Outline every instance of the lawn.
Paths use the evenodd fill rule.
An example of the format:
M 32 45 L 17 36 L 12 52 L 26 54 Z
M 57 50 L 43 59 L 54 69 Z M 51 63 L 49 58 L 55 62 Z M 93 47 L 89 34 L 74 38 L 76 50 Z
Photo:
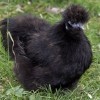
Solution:
M 1 34 L 0 37 L 0 100 L 100 100 L 100 0 L 33 0 L 33 3 L 31 4 L 27 1 L 29 0 L 0 0 L 0 20 L 9 16 L 14 16 L 23 13 L 31 13 L 36 16 L 38 16 L 48 21 L 53 24 L 54 23 L 61 19 L 60 10 L 62 10 L 70 4 L 75 3 L 73 4 L 78 4 L 82 5 L 87 8 L 90 14 L 90 18 L 89 22 L 85 25 L 85 31 L 86 35 L 90 41 L 92 46 L 93 56 L 93 62 L 91 65 L 91 66 L 82 77 L 79 82 L 77 87 L 73 90 L 66 90 L 68 91 L 60 90 L 60 89 L 54 93 L 53 94 L 50 88 L 48 89 L 45 88 L 41 91 L 38 90 L 33 92 L 29 92 L 24 90 L 17 81 L 15 75 L 14 77 L 13 68 L 13 62 L 9 60 L 9 53 L 5 53 L 5 52 L 2 46 L 1 39 Z M 59 13 L 55 12 L 56 11 L 52 12 L 51 9 L 54 8 L 54 7 L 59 8 Z

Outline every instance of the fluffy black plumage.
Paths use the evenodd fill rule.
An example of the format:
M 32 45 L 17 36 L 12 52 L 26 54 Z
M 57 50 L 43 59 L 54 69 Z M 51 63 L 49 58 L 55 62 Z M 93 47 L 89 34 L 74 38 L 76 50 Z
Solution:
M 79 23 L 83 24 L 84 23 L 88 21 L 88 14 L 86 10 L 82 7 L 78 5 L 70 5 L 64 12 L 62 20 L 56 24 L 52 26 L 42 19 L 29 15 L 19 16 L 13 18 L 5 19 L 4 20 L 0 22 L 1 27 L 2 25 L 1 31 L 3 39 L 3 44 L 6 50 L 9 49 L 10 54 L 11 58 L 16 62 L 14 67 L 14 71 L 18 79 L 24 87 L 25 89 L 30 90 L 35 90 L 42 86 L 46 86 L 51 85 L 52 89 L 59 88 L 60 86 L 63 88 L 69 88 L 73 86 L 80 78 L 84 72 L 88 69 L 92 61 L 92 53 L 90 44 L 81 27 Z M 12 51 L 12 42 L 10 38 L 9 41 L 9 48 L 7 46 L 7 27 L 10 32 L 13 38 L 14 42 L 13 50 L 15 53 L 15 57 Z M 9 23 L 7 24 L 7 19 Z
M 87 22 L 89 18 L 88 11 L 85 10 L 85 8 L 79 5 L 72 5 L 66 9 L 63 14 L 64 20 L 67 21 L 71 21 L 73 23 L 83 23 L 83 24 Z

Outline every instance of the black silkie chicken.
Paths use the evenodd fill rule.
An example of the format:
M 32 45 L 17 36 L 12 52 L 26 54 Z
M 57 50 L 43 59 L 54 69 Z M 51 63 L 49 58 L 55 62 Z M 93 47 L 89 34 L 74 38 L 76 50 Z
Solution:
M 82 26 L 87 22 L 89 18 L 88 13 L 85 9 L 79 5 L 70 5 L 63 13 L 61 21 L 60 21 L 54 25 L 52 25 L 48 24 L 45 20 L 35 17 L 31 15 L 24 15 L 11 18 L 5 19 L 0 22 L 2 38 L 2 41 L 6 51 L 7 50 L 9 49 L 9 53 L 11 57 L 14 61 L 15 62 L 14 69 L 15 74 L 20 83 L 21 83 L 26 90 L 35 90 L 41 87 L 50 85 L 52 89 L 58 89 L 59 87 L 71 89 L 76 84 L 84 72 L 89 68 L 92 61 L 92 55 L 91 46 L 87 38 L 84 33 L 83 28 Z M 11 36 L 9 36 L 9 47 L 7 44 L 7 30 L 9 31 Z M 12 36 L 13 40 L 11 38 Z

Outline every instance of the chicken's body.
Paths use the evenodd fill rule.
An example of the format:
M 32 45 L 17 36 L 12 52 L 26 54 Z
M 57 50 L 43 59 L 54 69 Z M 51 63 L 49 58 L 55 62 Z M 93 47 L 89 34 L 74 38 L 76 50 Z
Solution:
M 72 26 L 71 22 L 74 23 L 83 23 L 87 22 L 87 17 L 85 16 L 86 17 L 79 16 L 79 21 L 77 17 L 76 19 L 78 20 L 75 20 L 74 16 L 70 18 L 70 24 L 68 20 L 69 17 L 68 14 L 70 15 L 69 10 L 68 8 L 65 12 L 67 12 L 66 18 L 64 14 L 64 16 L 62 20 L 58 23 L 52 26 L 50 25 L 45 21 L 41 19 L 34 17 L 30 15 L 20 16 L 14 18 L 10 18 L 9 20 L 8 27 L 8 31 L 10 31 L 14 41 L 14 47 L 12 44 L 11 39 L 9 42 L 10 45 L 8 49 L 10 50 L 10 54 L 12 58 L 16 63 L 15 64 L 14 70 L 16 75 L 18 79 L 23 85 L 27 90 L 35 90 L 42 86 L 47 86 L 51 85 L 52 89 L 58 88 L 60 87 L 65 88 L 69 88 L 73 86 L 79 79 L 82 75 L 89 67 L 91 63 L 92 59 L 92 55 L 91 48 L 90 44 L 83 31 L 79 25 L 75 24 Z M 3 37 L 3 43 L 6 49 L 7 49 L 7 39 L 6 35 L 7 27 L 7 19 L 3 20 L 1 24 L 2 26 L 1 32 Z M 73 8 L 78 8 L 76 9 L 79 14 L 87 14 L 87 12 L 82 8 L 80 6 L 72 5 L 71 8 L 73 13 Z M 12 46 L 13 46 L 13 50 L 15 54 L 15 56 L 12 51 Z

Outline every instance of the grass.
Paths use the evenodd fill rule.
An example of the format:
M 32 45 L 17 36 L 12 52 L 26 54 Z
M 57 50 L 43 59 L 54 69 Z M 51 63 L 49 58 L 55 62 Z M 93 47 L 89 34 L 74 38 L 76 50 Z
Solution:
M 26 13 L 31 13 L 37 16 L 39 16 L 45 19 L 51 23 L 55 23 L 56 22 L 61 18 L 60 14 L 57 14 L 49 13 L 45 10 L 49 7 L 55 7 L 64 8 L 70 4 L 73 3 L 80 4 L 84 6 L 89 10 L 90 14 L 90 20 L 86 26 L 85 27 L 86 34 L 91 43 L 92 47 L 93 55 L 93 62 L 89 70 L 87 70 L 85 74 L 84 74 L 79 82 L 78 87 L 71 91 L 70 90 L 66 91 L 60 90 L 56 91 L 56 93 L 52 93 L 51 89 L 50 88 L 48 89 L 44 88 L 43 91 L 38 91 L 38 90 L 32 93 L 24 90 L 16 80 L 16 79 L 13 72 L 13 62 L 9 60 L 9 57 L 7 53 L 6 54 L 0 41 L 0 100 L 100 100 L 100 0 L 33 0 L 33 4 L 30 5 L 28 4 L 27 3 L 28 0 L 10 0 L 7 2 L 8 0 L 0 0 L 0 20 L 9 16 L 14 16 L 22 13 L 15 10 L 18 8 L 18 4 L 22 5 L 22 11 L 24 11 Z M 1 42 L 1 38 L 0 36 L 0 40 Z

